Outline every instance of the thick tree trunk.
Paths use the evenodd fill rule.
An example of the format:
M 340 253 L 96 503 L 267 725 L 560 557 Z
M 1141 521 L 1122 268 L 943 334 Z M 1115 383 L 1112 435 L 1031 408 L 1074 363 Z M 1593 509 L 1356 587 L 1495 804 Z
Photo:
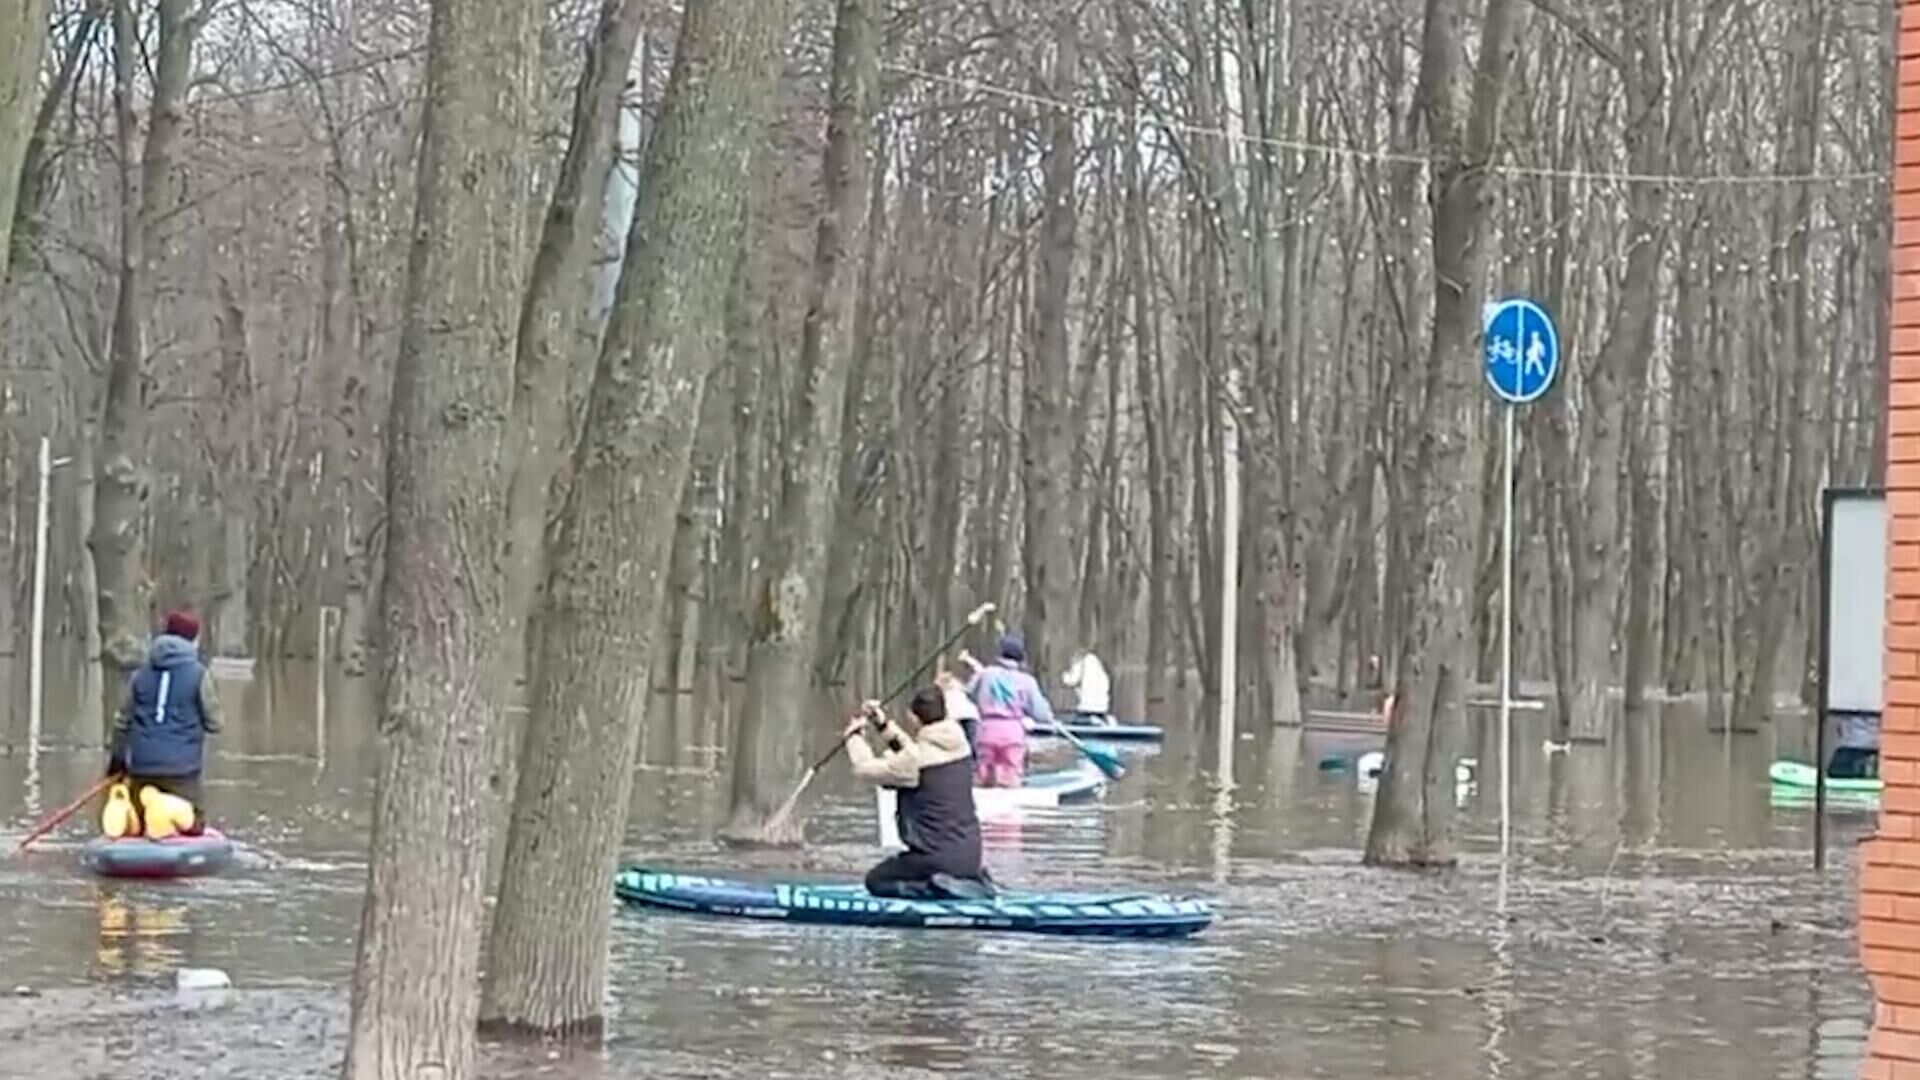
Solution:
M 1462 0 L 1427 0 L 1418 95 L 1433 156 L 1430 186 L 1434 301 L 1415 497 L 1400 512 L 1418 515 L 1410 571 L 1411 616 L 1402 631 L 1396 714 L 1365 852 L 1369 865 L 1446 866 L 1455 860 L 1452 824 L 1454 751 L 1462 735 L 1464 690 L 1472 662 L 1470 599 L 1475 562 L 1477 494 L 1469 490 L 1478 465 L 1480 390 L 1474 345 L 1479 329 L 1478 287 L 1488 255 L 1483 245 L 1488 208 L 1485 165 L 1491 160 L 1509 61 L 1516 0 L 1489 0 L 1483 21 L 1478 72 L 1465 70 Z M 1467 117 L 1455 113 L 1462 102 L 1470 103 Z
M 210 549 L 215 559 L 212 576 L 211 641 L 216 656 L 250 656 L 250 610 L 247 600 L 253 560 L 254 515 L 259 502 L 252 472 L 252 440 L 245 437 L 255 407 L 247 325 L 241 301 L 229 278 L 222 274 L 219 284 L 221 303 L 219 325 L 222 391 L 220 429 L 228 436 L 213 470 L 218 489 L 208 516 L 220 531 Z
M 1622 493 L 1631 423 L 1639 411 L 1626 399 L 1644 397 L 1661 268 L 1667 246 L 1666 189 L 1658 184 L 1638 184 L 1629 195 L 1625 262 L 1616 285 L 1620 298 L 1604 345 L 1583 374 L 1587 397 L 1580 405 L 1581 450 L 1568 463 L 1586 474 L 1584 483 L 1573 483 L 1579 513 L 1574 546 L 1569 549 L 1571 568 L 1572 685 L 1568 694 L 1570 737 L 1576 741 L 1605 741 L 1609 728 L 1609 700 L 1616 676 L 1616 612 L 1626 571 L 1628 529 L 1624 524 L 1632 489 Z M 1642 175 L 1664 172 L 1667 159 L 1663 104 L 1668 80 L 1660 53 L 1633 47 L 1621 54 L 1608 53 L 1624 83 L 1627 113 L 1639 122 L 1627 135 L 1630 163 Z M 1629 40 L 1645 40 L 1642 31 L 1629 31 Z M 1572 398 L 1560 395 L 1569 409 Z
M 698 694 L 697 666 L 687 654 L 697 649 L 702 628 L 715 612 L 711 588 L 703 569 L 709 565 L 720 512 L 720 475 L 730 429 L 733 398 L 730 387 L 732 376 L 723 366 L 709 374 L 709 387 L 703 398 L 687 480 L 676 516 L 674 536 L 669 555 L 665 599 L 651 676 L 654 691 L 677 695 Z
M 510 661 L 502 675 L 523 680 L 527 616 L 537 603 L 549 513 L 549 500 L 559 456 L 571 435 L 566 393 L 593 358 L 599 329 L 588 317 L 596 279 L 592 272 L 611 169 L 618 113 L 647 5 L 641 0 L 602 0 L 598 22 L 576 90 L 569 142 L 554 187 L 520 311 L 514 372 L 515 390 L 503 458 L 509 465 L 507 562 Z
M 728 836 L 740 841 L 781 843 L 799 840 L 798 834 L 774 835 L 766 827 L 800 766 L 813 651 L 821 621 L 829 543 L 837 500 L 845 387 L 850 362 L 859 252 L 863 251 L 871 172 L 870 119 L 877 69 L 873 0 L 839 0 L 834 38 L 831 107 L 823 168 L 824 205 L 816 230 L 814 259 L 791 408 L 785 430 L 784 469 L 767 551 L 756 572 L 751 598 L 744 723 L 735 737 Z
M 88 544 L 94 562 L 102 644 L 99 660 L 104 687 L 117 687 L 143 655 L 150 614 L 141 535 L 148 499 L 147 410 L 143 388 L 149 366 L 146 337 L 153 266 L 160 259 L 161 224 L 173 208 L 177 186 L 174 159 L 191 72 L 194 41 L 206 21 L 207 8 L 191 14 L 189 0 L 161 0 L 158 6 L 158 41 L 145 142 L 136 162 L 139 121 L 134 107 L 137 31 L 133 0 L 114 0 L 114 94 L 121 165 L 120 267 L 105 399 L 98 434 L 94 520 Z
M 849 370 L 843 393 L 842 424 L 853 438 L 842 437 L 833 536 L 824 583 L 826 607 L 815 657 L 816 676 L 823 686 L 842 682 L 846 659 L 853 646 L 860 594 L 855 575 L 867 556 L 873 526 L 865 511 L 870 504 L 870 430 L 879 393 L 868 385 L 873 368 L 875 325 L 879 315 L 874 301 L 876 268 L 885 207 L 886 185 L 869 182 L 869 199 L 860 285 L 858 289 Z
M 7 281 L 12 232 L 24 161 L 33 127 L 42 53 L 47 34 L 44 0 L 0 0 L 0 283 Z
M 1293 451 L 1295 433 L 1289 429 L 1295 380 L 1291 368 L 1299 360 L 1283 347 L 1285 312 L 1294 309 L 1285 296 L 1287 256 L 1282 243 L 1299 244 L 1296 226 L 1282 224 L 1279 204 L 1284 177 L 1274 149 L 1265 145 L 1249 148 L 1247 187 L 1250 259 L 1255 294 L 1251 330 L 1256 389 L 1246 402 L 1233 402 L 1251 422 L 1252 444 L 1244 455 L 1259 463 L 1250 476 L 1260 514 L 1250 515 L 1251 547 L 1255 555 L 1257 602 L 1249 607 L 1258 615 L 1261 634 L 1248 636 L 1256 646 L 1258 663 L 1250 666 L 1264 685 L 1268 716 L 1275 725 L 1298 728 L 1303 721 L 1299 661 L 1303 596 L 1301 582 L 1297 470 L 1302 460 Z M 1281 95 L 1272 85 L 1274 60 L 1268 59 L 1242 67 L 1243 106 L 1263 139 L 1279 138 L 1272 116 Z M 1272 29 L 1257 23 L 1275 15 L 1268 4 L 1245 6 L 1244 10 L 1255 23 L 1245 28 L 1249 41 L 1264 39 Z
M 612 166 L 618 113 L 646 7 L 642 0 L 604 0 L 575 94 L 571 131 L 527 281 L 517 329 L 512 406 L 501 457 L 508 471 L 505 538 L 506 648 L 499 670 L 508 734 L 502 743 L 507 755 L 494 765 L 503 791 L 514 791 L 527 713 L 527 655 L 538 630 L 532 619 L 543 574 L 550 499 L 559 456 L 572 434 L 570 390 L 582 384 L 581 372 L 589 368 L 598 339 L 598 323 L 591 316 L 598 275 L 593 270 Z M 499 834 L 490 857 L 489 889 L 495 888 L 505 834 Z
M 727 348 L 724 312 L 747 221 L 748 176 L 755 150 L 763 141 L 787 28 L 787 0 L 704 0 L 687 5 L 662 116 L 646 150 L 646 165 L 613 314 L 592 385 L 586 425 L 571 462 L 572 479 L 551 555 L 551 575 L 536 642 L 531 709 L 486 977 L 490 1027 L 595 1040 L 603 1030 L 612 895 L 608 883 L 631 792 L 633 757 L 647 696 L 647 659 L 659 614 L 673 522 L 660 508 L 675 505 L 683 489 L 706 382 Z
M 1031 669 L 1039 673 L 1055 669 L 1056 652 L 1064 653 L 1057 638 L 1071 632 L 1074 563 L 1070 521 L 1063 519 L 1071 484 L 1075 433 L 1067 430 L 1070 414 L 1065 400 L 1070 373 L 1068 315 L 1078 224 L 1078 199 L 1075 189 L 1079 148 L 1076 113 L 1056 108 L 1051 114 L 1045 163 L 1040 253 L 1041 265 L 1034 308 L 1035 336 L 1026 362 L 1023 386 L 1021 475 L 1025 501 L 1022 553 L 1025 593 L 1021 623 Z M 1079 29 L 1071 15 L 1059 21 L 1052 85 L 1056 97 L 1070 97 L 1078 77 Z
M 426 94 L 414 230 L 388 434 L 386 571 L 382 587 L 382 738 L 366 896 L 353 987 L 345 1080 L 467 1080 L 475 1074 L 475 1033 L 488 854 L 499 811 L 498 765 L 507 750 L 498 671 L 506 650 L 505 582 L 501 562 L 506 480 L 500 457 L 511 407 L 515 327 L 527 252 L 522 215 L 500 211 L 523 200 L 533 44 L 532 8 L 516 0 L 434 0 L 428 36 Z

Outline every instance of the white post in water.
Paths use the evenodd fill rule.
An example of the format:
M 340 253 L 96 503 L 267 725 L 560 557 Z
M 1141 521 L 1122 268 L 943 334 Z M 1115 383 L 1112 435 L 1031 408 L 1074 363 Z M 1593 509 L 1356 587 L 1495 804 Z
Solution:
M 39 441 L 37 461 L 38 482 L 37 486 L 29 676 L 29 755 L 27 784 L 30 809 L 38 813 L 39 759 L 43 730 L 46 601 L 50 523 L 50 480 L 53 469 L 68 462 L 70 458 L 52 459 L 50 437 L 42 436 Z
M 44 651 L 46 579 L 48 570 L 49 490 L 52 465 L 50 439 L 44 435 L 39 440 L 32 606 L 31 611 L 31 651 L 29 675 L 29 750 L 37 758 L 42 731 L 44 698 Z
M 1217 760 L 1220 787 L 1224 791 L 1234 787 L 1234 767 L 1236 697 L 1237 619 L 1240 512 L 1240 449 L 1236 412 L 1240 391 L 1240 373 L 1236 364 L 1227 372 L 1226 399 L 1222 408 L 1221 456 L 1222 460 L 1220 601 L 1219 716 Z
M 323 604 L 318 611 L 318 636 L 316 653 L 317 659 L 314 700 L 316 724 L 316 759 L 323 769 L 326 758 L 327 705 L 327 684 L 330 661 L 330 630 L 341 625 L 340 610 Z
M 1511 808 L 1512 788 L 1511 717 L 1515 703 L 1512 664 L 1514 564 L 1514 497 L 1516 445 L 1516 414 L 1519 406 L 1539 400 L 1552 385 L 1560 359 L 1559 335 L 1551 318 L 1537 303 L 1521 298 L 1508 298 L 1487 306 L 1483 313 L 1485 375 L 1494 393 L 1503 402 L 1504 446 L 1503 470 L 1501 680 L 1499 724 L 1501 801 L 1500 844 L 1503 870 L 1502 899 L 1504 904 L 1504 870 L 1511 850 Z

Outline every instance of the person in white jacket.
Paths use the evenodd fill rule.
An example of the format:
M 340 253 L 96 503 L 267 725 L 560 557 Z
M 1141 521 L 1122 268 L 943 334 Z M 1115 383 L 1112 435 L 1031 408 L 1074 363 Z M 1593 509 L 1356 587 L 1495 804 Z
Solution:
M 1071 719 L 1075 722 L 1111 725 L 1118 723 L 1111 714 L 1111 682 L 1109 674 L 1099 657 L 1090 650 L 1080 649 L 1075 652 L 1070 666 L 1062 676 L 1063 684 L 1076 691 L 1077 698 Z

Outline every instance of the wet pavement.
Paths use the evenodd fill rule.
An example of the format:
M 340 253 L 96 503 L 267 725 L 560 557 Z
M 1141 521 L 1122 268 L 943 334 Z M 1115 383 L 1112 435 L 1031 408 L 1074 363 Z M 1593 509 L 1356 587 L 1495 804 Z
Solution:
M 988 829 L 989 861 L 1003 884 L 1057 889 L 1144 885 L 1217 897 L 1220 921 L 1191 942 L 1085 942 L 1007 935 L 791 927 L 625 911 L 616 917 L 612 1039 L 606 1054 L 567 1058 L 536 1048 L 493 1048 L 487 1076 L 1024 1077 L 1416 1078 L 1519 1077 L 1848 1077 L 1856 1075 L 1871 1007 L 1854 940 L 1854 852 L 1871 814 L 1835 810 L 1829 870 L 1812 871 L 1810 808 L 1773 804 L 1764 770 L 1775 756 L 1805 756 L 1805 720 L 1765 721 L 1752 734 L 1715 734 L 1699 714 L 1673 708 L 1620 727 L 1611 746 L 1546 754 L 1540 714 L 1515 717 L 1515 859 L 1501 874 L 1493 714 L 1471 716 L 1479 784 L 1461 791 L 1464 861 L 1449 875 L 1408 875 L 1359 866 L 1371 800 L 1347 769 L 1321 767 L 1368 745 L 1364 739 L 1262 729 L 1239 741 L 1238 787 L 1223 808 L 1209 774 L 1212 735 L 1177 730 L 1164 747 L 1127 751 L 1130 774 L 1096 806 L 1033 812 Z M 373 752 L 362 690 L 334 679 L 325 724 L 315 723 L 311 672 L 283 671 L 227 691 L 245 709 L 208 770 L 215 817 L 246 849 L 227 875 L 189 883 L 103 883 L 77 866 L 77 828 L 25 859 L 0 861 L 0 989 L 31 993 L 0 999 L 0 1072 L 45 1078 L 330 1077 L 337 1073 L 363 876 Z M 872 800 L 837 773 L 809 794 L 809 849 L 738 856 L 711 841 L 724 815 L 721 734 L 685 711 L 653 720 L 625 851 L 659 865 L 855 876 L 876 857 Z M 85 789 L 101 765 L 98 752 L 27 754 L 20 709 L 0 734 L 0 840 L 9 849 L 39 815 Z M 235 989 L 185 998 L 172 989 L 178 967 L 223 968 Z

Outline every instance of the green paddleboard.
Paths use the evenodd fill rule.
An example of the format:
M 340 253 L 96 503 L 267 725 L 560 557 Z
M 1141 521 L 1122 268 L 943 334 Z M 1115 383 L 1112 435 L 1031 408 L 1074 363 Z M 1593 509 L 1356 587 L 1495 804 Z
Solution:
M 1772 782 L 1786 787 L 1803 788 L 1810 791 L 1816 787 L 1818 773 L 1812 766 L 1794 761 L 1780 760 L 1772 763 L 1769 771 Z M 1824 783 L 1829 792 L 1879 793 L 1883 787 L 1883 782 L 1880 778 L 1858 779 L 1844 779 L 1828 777 Z

